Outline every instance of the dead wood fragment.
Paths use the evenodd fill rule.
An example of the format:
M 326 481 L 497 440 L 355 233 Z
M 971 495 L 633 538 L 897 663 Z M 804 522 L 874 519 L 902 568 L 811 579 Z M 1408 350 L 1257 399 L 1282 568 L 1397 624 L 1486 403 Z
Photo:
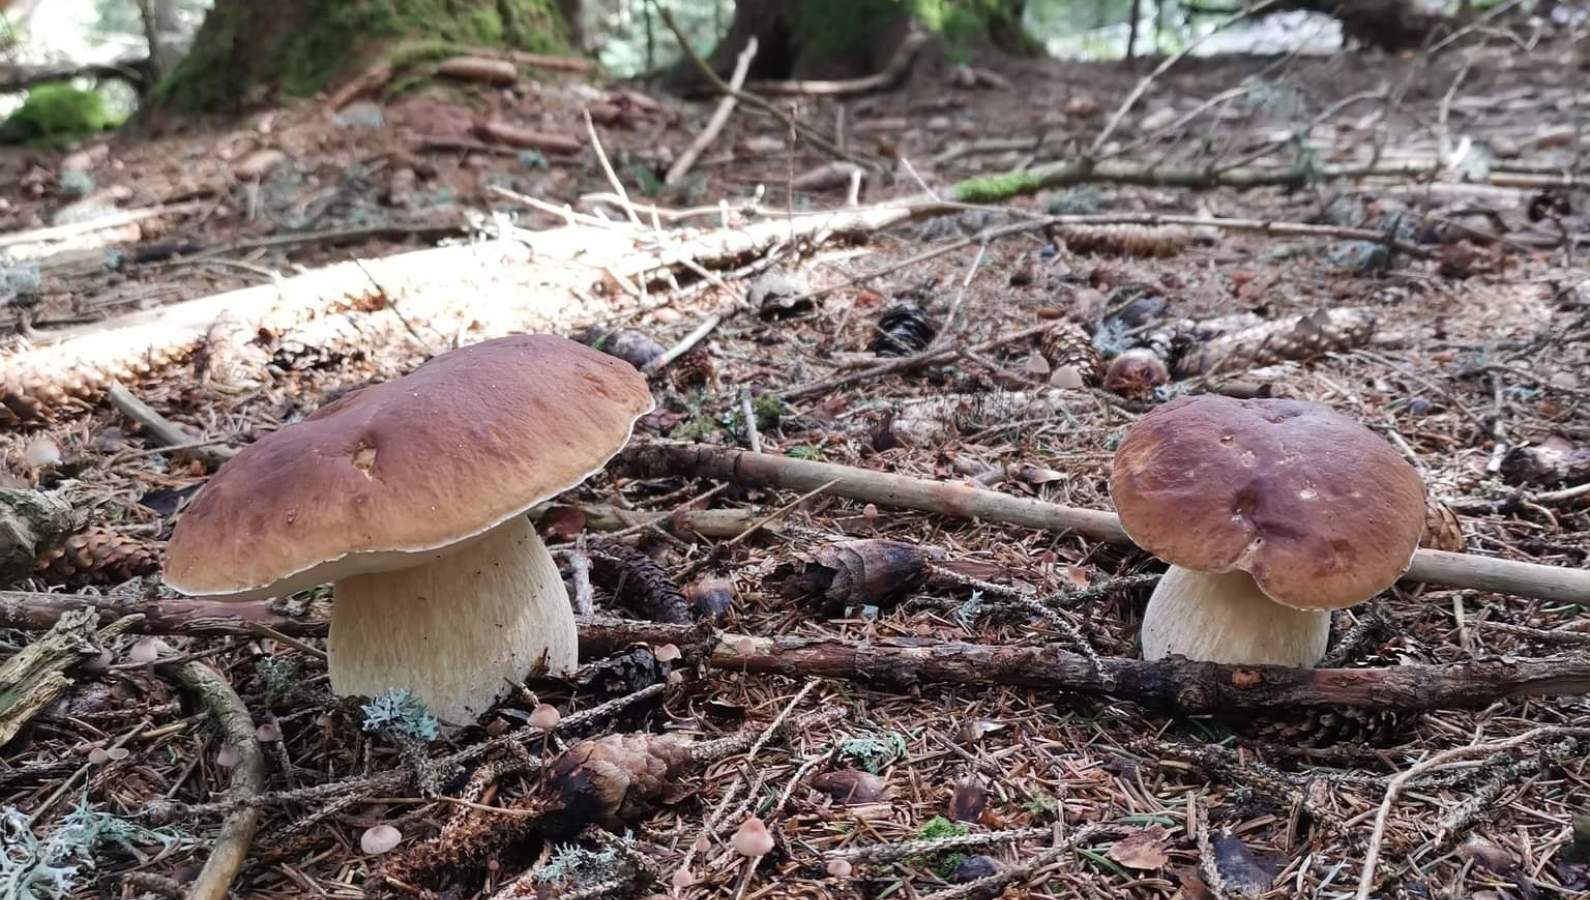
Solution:
M 518 80 L 518 73 L 514 63 L 504 59 L 469 56 L 460 56 L 447 59 L 438 64 L 436 72 L 440 76 L 495 85 L 510 85 Z
M 265 285 L 232 291 L 53 332 L 55 342 L 0 358 L 0 425 L 42 420 L 86 410 L 117 380 L 129 383 L 163 371 L 192 356 L 218 315 L 231 308 L 262 333 L 282 334 L 318 316 L 365 309 L 383 325 L 370 331 L 376 340 L 401 328 L 442 346 L 454 334 L 476 341 L 513 332 L 554 328 L 569 311 L 570 290 L 586 298 L 580 314 L 599 318 L 611 311 L 584 292 L 597 280 L 651 275 L 680 266 L 714 266 L 803 238 L 825 240 L 865 234 L 948 209 L 944 203 L 933 203 L 782 216 L 733 230 L 678 230 L 658 248 L 636 249 L 641 236 L 611 224 L 578 224 L 537 232 L 515 231 L 513 237 L 404 253 L 375 260 L 352 260 Z M 488 294 L 506 299 L 487 308 L 469 299 Z
M 66 671 L 80 662 L 100 655 L 102 641 L 126 630 L 133 623 L 123 619 L 97 631 L 98 614 L 91 610 L 75 610 L 60 617 L 46 633 L 0 664 L 0 748 L 13 739 L 32 718 L 65 692 L 72 682 Z
M 188 889 L 187 900 L 226 900 L 234 878 L 247 858 L 260 818 L 261 809 L 249 801 L 262 792 L 265 782 L 264 758 L 249 711 L 223 675 L 201 662 L 191 661 L 177 665 L 156 666 L 156 671 L 172 679 L 195 695 L 200 704 L 219 726 L 226 742 L 237 753 L 237 762 L 232 768 L 225 799 L 241 804 L 223 820 L 217 838 L 203 867 Z
M 1447 665 L 1409 665 L 1355 669 L 1297 669 L 1263 666 L 1227 666 L 1175 657 L 1154 661 L 1101 656 L 1098 663 L 1054 646 L 995 646 L 902 638 L 856 643 L 795 637 L 771 638 L 724 634 L 713 648 L 709 663 L 725 670 L 802 677 L 832 677 L 900 688 L 929 683 L 1023 686 L 1064 693 L 1110 696 L 1184 714 L 1279 711 L 1304 707 L 1354 707 L 1407 710 L 1478 707 L 1506 697 L 1576 695 L 1590 692 L 1590 660 L 1573 656 L 1479 659 Z
M 1178 357 L 1174 366 L 1177 378 L 1189 378 L 1216 372 L 1239 371 L 1290 360 L 1303 361 L 1334 352 L 1347 351 L 1366 344 L 1374 333 L 1376 319 L 1370 311 L 1359 308 L 1328 309 L 1322 308 L 1301 316 L 1269 322 L 1209 340 Z
M 797 80 L 752 82 L 750 88 L 764 94 L 781 95 L 848 96 L 885 90 L 897 84 L 910 69 L 919 51 L 928 39 L 928 35 L 919 29 L 912 29 L 900 43 L 888 62 L 878 73 L 860 78 L 841 80 Z
M 738 101 L 735 93 L 743 87 L 751 62 L 759 49 L 756 37 L 752 36 L 738 56 L 729 83 L 730 90 L 724 93 L 705 126 L 671 165 L 665 174 L 664 183 L 671 186 L 677 184 L 689 171 L 703 152 L 711 145 L 727 122 Z
M 56 550 L 77 527 L 78 522 L 70 505 L 54 495 L 32 490 L 0 488 L 0 586 L 32 576 L 39 559 Z
M 384 86 L 392 78 L 393 70 L 389 65 L 382 64 L 371 68 L 348 81 L 334 92 L 328 99 L 326 105 L 330 112 L 335 113 L 355 100 Z
M 127 417 L 142 426 L 156 444 L 168 447 L 183 447 L 182 452 L 200 461 L 208 470 L 213 471 L 238 452 L 232 448 L 219 445 L 193 446 L 195 441 L 192 435 L 167 419 L 127 389 L 116 383 L 110 383 L 106 389 L 106 399 Z
M 511 50 L 506 53 L 508 58 L 519 64 L 553 70 L 582 73 L 592 71 L 593 65 L 589 60 L 577 57 L 556 56 L 516 50 Z
M 898 541 L 878 539 L 862 539 L 828 544 L 817 549 L 812 560 L 784 581 L 785 595 L 797 598 L 816 596 L 823 598 L 827 611 L 837 613 L 849 606 L 882 606 L 894 603 L 926 582 L 929 572 L 927 565 L 928 555 L 916 545 Z
M 554 154 L 571 155 L 579 153 L 583 148 L 583 143 L 575 136 L 566 134 L 540 131 L 513 125 L 499 120 L 489 120 L 475 125 L 474 134 L 483 140 L 525 149 L 532 149 Z
M 883 639 L 857 646 L 833 640 L 792 637 L 772 639 L 732 633 L 714 634 L 710 628 L 615 620 L 591 620 L 580 622 L 581 658 L 594 658 L 637 643 L 678 645 L 688 657 L 700 652 L 709 665 L 731 671 L 839 678 L 895 686 L 929 683 L 1024 686 L 1062 692 L 1111 696 L 1188 713 L 1283 710 L 1293 707 L 1355 706 L 1370 709 L 1418 709 L 1481 706 L 1502 698 L 1521 696 L 1562 696 L 1590 693 L 1590 660 L 1582 656 L 1482 659 L 1444 665 L 1407 664 L 1382 668 L 1336 669 L 1230 666 L 1175 658 L 1153 661 L 1101 656 L 1097 662 L 1054 646 L 999 646 L 912 639 Z M 269 617 L 268 604 L 188 601 L 122 605 L 106 598 L 0 592 L 0 627 L 48 628 L 67 611 L 101 606 L 118 615 L 142 607 L 161 619 L 127 620 L 126 630 L 137 633 L 200 634 L 250 633 L 238 623 Z M 327 624 L 321 620 L 277 620 L 301 636 L 324 636 Z M 238 616 L 225 619 L 227 608 L 237 609 Z
M 824 493 L 901 508 L 916 509 L 953 517 L 1003 523 L 1056 532 L 1070 531 L 1115 544 L 1131 543 L 1113 513 L 1068 507 L 967 486 L 846 466 L 717 447 L 659 442 L 633 445 L 614 458 L 613 468 L 635 477 L 689 476 L 806 491 L 822 488 Z M 1404 579 L 1438 585 L 1573 602 L 1590 602 L 1590 571 L 1424 549 L 1417 551 Z

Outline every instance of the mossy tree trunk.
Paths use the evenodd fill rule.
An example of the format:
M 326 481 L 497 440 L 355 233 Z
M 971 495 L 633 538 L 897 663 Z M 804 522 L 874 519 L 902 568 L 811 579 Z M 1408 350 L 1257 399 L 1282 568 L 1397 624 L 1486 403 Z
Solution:
M 925 29 L 941 37 L 952 57 L 984 44 L 1011 54 L 1033 55 L 1039 47 L 1021 25 L 1026 0 L 738 0 L 729 32 L 719 43 L 709 61 L 715 70 L 726 75 L 751 36 L 758 38 L 759 49 L 749 76 L 755 80 L 856 78 L 883 70 L 908 32 L 913 19 Z
M 338 78 L 377 63 L 399 46 L 418 47 L 439 54 L 470 47 L 498 46 L 544 53 L 566 53 L 570 48 L 568 24 L 560 0 L 216 0 L 186 56 L 154 92 L 153 108 L 181 112 L 234 111 L 251 101 L 265 99 L 274 92 L 300 96 L 320 90 Z

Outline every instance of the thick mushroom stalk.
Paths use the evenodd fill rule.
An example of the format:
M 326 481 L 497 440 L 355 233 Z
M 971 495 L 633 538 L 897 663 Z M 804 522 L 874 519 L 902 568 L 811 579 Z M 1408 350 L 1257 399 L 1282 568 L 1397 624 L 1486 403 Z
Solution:
M 1330 612 L 1325 610 L 1300 610 L 1278 604 L 1262 591 L 1250 575 L 1242 570 L 1210 575 L 1172 565 L 1161 578 L 1145 610 L 1141 631 L 1144 659 L 1154 660 L 1177 654 L 1195 660 L 1232 664 L 1313 667 L 1324 657 L 1330 633 Z
M 459 724 L 473 723 L 493 699 L 544 665 L 549 675 L 572 672 L 577 662 L 577 627 L 564 585 L 552 557 L 525 515 L 515 515 L 474 541 L 441 551 L 445 555 L 418 566 L 336 580 L 328 646 L 331 685 L 335 694 L 375 696 L 393 688 L 407 688 L 443 721 Z

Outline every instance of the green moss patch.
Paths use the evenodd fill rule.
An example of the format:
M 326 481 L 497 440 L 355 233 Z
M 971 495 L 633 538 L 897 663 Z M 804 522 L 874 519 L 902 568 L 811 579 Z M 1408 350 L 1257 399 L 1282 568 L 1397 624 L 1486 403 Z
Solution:
M 102 96 L 96 91 L 77 88 L 67 83 L 51 83 L 36 86 L 30 90 L 24 102 L 0 127 L 0 139 L 12 142 L 36 140 L 56 140 L 92 135 L 120 123 L 109 111 Z

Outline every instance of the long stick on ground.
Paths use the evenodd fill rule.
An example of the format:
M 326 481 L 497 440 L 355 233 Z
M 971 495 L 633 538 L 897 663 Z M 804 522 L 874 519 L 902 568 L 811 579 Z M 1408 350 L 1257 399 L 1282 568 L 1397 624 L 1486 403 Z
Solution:
M 1131 543 L 1115 513 L 1069 507 L 962 485 L 846 466 L 702 445 L 657 443 L 632 446 L 615 459 L 615 468 L 633 477 L 701 477 L 808 492 L 832 481 L 825 493 L 883 505 L 926 511 L 957 518 L 997 522 L 1054 532 L 1071 531 L 1115 544 Z M 1418 550 L 1405 577 L 1408 581 L 1577 603 L 1590 602 L 1590 571 L 1422 549 Z
M 725 125 L 738 102 L 736 92 L 742 89 L 751 63 L 758 50 L 758 41 L 753 35 L 738 57 L 729 84 L 730 91 L 724 93 L 702 132 L 694 139 L 667 170 L 664 180 L 665 185 L 676 185 L 692 167 L 700 156 L 711 144 Z
M 239 760 L 232 770 L 227 795 L 229 801 L 246 801 L 259 795 L 265 784 L 264 759 L 249 712 L 228 682 L 219 672 L 200 662 L 192 661 L 180 665 L 157 667 L 157 671 L 174 679 L 194 694 L 220 727 L 226 741 L 237 751 Z M 248 855 L 260 818 L 260 807 L 251 803 L 231 812 L 223 821 L 217 839 L 203 867 L 186 894 L 187 900 L 225 900 L 233 880 Z
M 718 669 L 802 677 L 821 676 L 901 688 L 926 683 L 1021 686 L 1063 693 L 1103 695 L 1188 713 L 1342 706 L 1394 709 L 1482 706 L 1506 697 L 1590 694 L 1590 660 L 1582 656 L 1482 659 L 1447 665 L 1410 665 L 1352 669 L 1297 669 L 1269 666 L 1231 666 L 1176 658 L 1152 661 L 1115 657 L 1093 659 L 1056 645 L 1016 646 L 885 638 L 854 644 L 827 638 L 767 637 L 715 632 L 708 626 L 687 626 L 597 618 L 580 622 L 580 656 L 587 661 L 641 642 L 655 646 L 671 643 Z M 325 636 L 326 621 L 272 616 L 265 601 L 232 603 L 186 599 L 176 611 L 134 623 L 128 631 L 184 635 L 220 633 L 230 611 L 235 633 L 252 634 L 244 623 L 270 621 L 273 629 L 302 636 Z M 0 592 L 0 627 L 43 629 L 74 609 L 93 608 L 114 614 L 163 604 L 124 607 L 102 597 Z

